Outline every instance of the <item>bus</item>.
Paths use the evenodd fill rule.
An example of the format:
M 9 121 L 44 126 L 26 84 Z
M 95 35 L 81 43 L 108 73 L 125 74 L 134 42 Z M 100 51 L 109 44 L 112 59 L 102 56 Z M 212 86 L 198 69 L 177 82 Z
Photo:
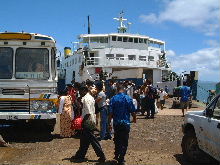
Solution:
M 56 49 L 55 45 L 56 41 L 52 37 L 35 33 L 19 32 L 14 33 L 10 32 L 0 32 L 0 125 L 11 124 L 16 124 L 17 122 L 32 123 L 36 123 L 39 125 L 43 125 L 52 131 L 56 121 L 57 103 L 58 99 L 57 94 L 57 83 L 56 58 Z

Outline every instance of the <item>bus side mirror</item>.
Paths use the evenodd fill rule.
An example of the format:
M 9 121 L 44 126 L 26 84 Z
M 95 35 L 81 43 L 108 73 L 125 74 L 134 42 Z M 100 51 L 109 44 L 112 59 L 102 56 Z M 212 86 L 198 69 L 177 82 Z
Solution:
M 57 67 L 60 67 L 60 60 L 58 58 L 57 63 Z

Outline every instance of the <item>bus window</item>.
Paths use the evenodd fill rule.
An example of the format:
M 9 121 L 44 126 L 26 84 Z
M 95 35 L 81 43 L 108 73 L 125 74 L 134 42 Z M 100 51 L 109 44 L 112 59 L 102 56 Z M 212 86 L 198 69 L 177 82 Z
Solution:
M 15 73 L 16 71 L 15 77 L 21 79 L 48 79 L 49 77 L 49 53 L 48 49 L 44 48 L 19 48 L 16 50 L 15 59 Z
M 52 79 L 54 80 L 56 76 L 56 64 L 55 66 L 56 60 L 56 52 L 54 48 L 52 48 L 51 51 L 51 67 Z
M 13 68 L 12 70 L 13 62 L 13 50 L 12 48 L 0 47 L 0 79 L 10 79 L 12 78 L 12 74 Z

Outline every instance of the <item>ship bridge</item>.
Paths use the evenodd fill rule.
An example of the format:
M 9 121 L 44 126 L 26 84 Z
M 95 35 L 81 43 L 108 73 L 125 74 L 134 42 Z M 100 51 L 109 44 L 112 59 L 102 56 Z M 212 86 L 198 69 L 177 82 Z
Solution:
M 165 51 L 165 43 L 164 41 L 148 37 L 143 35 L 123 33 L 112 33 L 108 34 L 86 34 L 80 35 L 79 40 L 78 47 L 78 51 L 84 51 L 85 61 L 87 66 L 108 67 L 120 67 L 122 68 L 127 67 L 131 67 L 135 68 L 140 67 L 155 68 L 162 67 L 165 69 L 170 69 L 170 65 L 166 62 Z

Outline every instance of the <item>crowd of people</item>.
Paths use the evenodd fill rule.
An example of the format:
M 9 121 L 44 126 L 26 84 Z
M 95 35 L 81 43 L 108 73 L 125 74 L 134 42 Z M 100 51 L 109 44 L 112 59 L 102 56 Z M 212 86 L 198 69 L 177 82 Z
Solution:
M 84 160 L 85 157 L 90 144 L 91 144 L 96 154 L 99 158 L 98 161 L 105 162 L 106 158 L 100 143 L 101 140 L 106 140 L 114 138 L 115 150 L 114 155 L 115 155 L 114 159 L 118 162 L 119 165 L 124 164 L 124 158 L 127 150 L 130 130 L 130 125 L 132 122 L 136 123 L 136 114 L 145 115 L 145 119 L 154 119 L 158 107 L 163 110 L 165 103 L 165 101 L 168 97 L 169 88 L 166 85 L 165 88 L 154 87 L 151 81 L 147 80 L 140 86 L 135 85 L 135 83 L 131 81 L 115 81 L 111 80 L 106 82 L 102 81 L 92 81 L 88 80 L 81 83 L 75 82 L 68 84 L 65 90 L 60 93 L 59 100 L 59 108 L 58 112 L 60 115 L 59 119 L 60 121 L 60 137 L 70 137 L 74 134 L 80 134 L 80 146 L 75 155 L 71 157 L 71 160 Z M 185 114 L 185 109 L 187 110 L 188 103 L 191 95 L 191 89 L 184 83 L 180 90 L 180 103 L 183 115 Z M 81 127 L 74 127 L 73 121 L 81 118 Z M 130 121 L 130 116 L 132 115 L 133 119 L 134 120 Z
M 73 134 L 80 133 L 80 146 L 77 152 L 71 159 L 84 159 L 90 143 L 102 163 L 106 158 L 99 141 L 104 140 L 112 139 L 112 134 L 114 134 L 115 154 L 114 159 L 118 161 L 118 164 L 123 164 L 128 144 L 129 135 L 131 122 L 136 122 L 136 113 L 138 112 L 144 115 L 146 114 L 145 119 L 155 118 L 155 110 L 157 107 L 156 102 L 159 102 L 162 110 L 165 103 L 165 100 L 168 95 L 165 90 L 153 87 L 153 86 L 150 80 L 146 80 L 142 86 L 137 86 L 131 81 L 115 81 L 111 80 L 107 82 L 99 81 L 92 81 L 88 80 L 82 83 L 74 82 L 72 84 L 68 84 L 65 90 L 60 93 L 59 100 L 59 108 L 58 112 L 60 115 L 59 119 L 60 121 L 60 137 L 71 137 Z M 73 127 L 73 120 L 80 117 L 82 120 L 82 129 L 79 130 Z M 130 116 L 131 114 L 134 120 L 130 121 Z M 99 132 L 98 137 L 94 132 Z

